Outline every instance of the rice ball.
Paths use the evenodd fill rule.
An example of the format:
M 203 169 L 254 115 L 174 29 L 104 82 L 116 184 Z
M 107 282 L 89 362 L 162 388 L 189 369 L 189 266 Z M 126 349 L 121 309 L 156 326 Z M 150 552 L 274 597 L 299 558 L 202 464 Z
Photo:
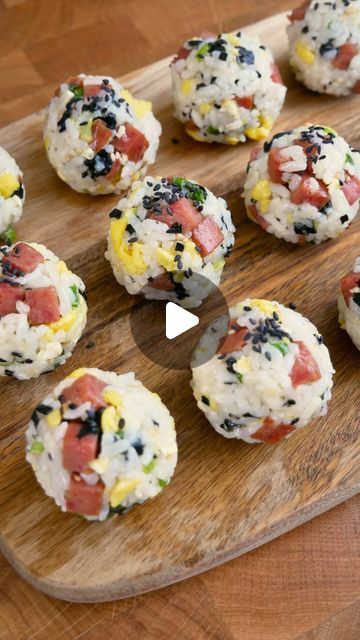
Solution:
M 0 376 L 13 376 L 21 380 L 26 380 L 37 377 L 42 373 L 50 371 L 66 361 L 80 338 L 86 323 L 87 309 L 84 284 L 80 278 L 70 271 L 62 261 L 42 244 L 19 242 L 9 247 L 3 245 L 0 249 Z
M 224 33 L 193 38 L 185 42 L 171 64 L 173 95 L 176 117 L 185 124 L 186 131 L 195 140 L 205 142 L 218 142 L 235 145 L 239 142 L 243 142 L 248 138 L 260 141 L 268 136 L 274 122 L 279 115 L 285 99 L 286 89 L 282 81 L 281 75 L 274 61 L 271 51 L 262 45 L 257 38 L 238 33 Z
M 42 488 L 64 512 L 78 513 L 88 520 L 101 520 L 128 511 L 131 507 L 157 495 L 169 482 L 174 472 L 177 460 L 176 435 L 173 418 L 157 394 L 152 393 L 135 378 L 133 373 L 118 374 L 93 368 L 82 368 L 75 371 L 59 383 L 56 387 L 34 411 L 26 434 L 27 444 L 26 459 L 31 465 Z
M 325 0 L 312 0 L 303 3 L 300 7 L 293 10 L 289 17 L 291 23 L 287 28 L 290 45 L 290 64 L 294 71 L 296 78 L 311 90 L 337 96 L 341 96 L 360 92 L 360 0 L 346 0 L 334 2 L 329 2 Z
M 346 141 L 331 128 L 320 125 L 307 125 L 286 132 L 276 134 L 271 141 L 265 143 L 262 149 L 254 150 L 249 163 L 244 188 L 244 195 L 248 216 L 268 232 L 289 242 L 303 244 L 308 242 L 317 243 L 338 236 L 347 228 L 358 212 L 360 195 L 360 153 L 350 147 Z
M 354 264 L 352 271 L 341 279 L 341 291 L 338 298 L 339 320 L 341 327 L 346 330 L 356 347 L 360 350 L 360 257 L 357 257 Z
M 146 172 L 147 165 L 155 161 L 162 127 L 153 115 L 151 102 L 136 99 L 118 82 L 111 77 L 80 74 L 60 86 L 48 106 L 44 130 L 44 141 L 49 161 L 57 172 L 60 178 L 77 191 L 94 195 L 116 193 L 128 188 L 133 180 L 138 178 Z
M 217 332 L 220 318 L 205 332 L 194 355 L 192 366 L 192 386 L 198 406 L 218 433 L 228 438 L 242 439 L 249 443 L 260 442 L 277 443 L 318 416 L 326 414 L 328 401 L 331 395 L 333 369 L 327 349 L 315 326 L 300 314 L 278 303 L 260 299 L 247 299 L 230 309 L 230 326 L 226 339 L 219 339 Z M 213 354 L 218 342 L 217 354 L 198 367 L 198 359 L 207 351 Z
M 197 307 L 208 294 L 212 284 L 218 286 L 225 261 L 234 243 L 234 227 L 229 210 L 225 201 L 194 181 L 180 177 L 165 178 L 148 176 L 142 181 L 135 182 L 127 196 L 121 199 L 110 214 L 111 219 L 106 257 L 110 262 L 116 279 L 131 294 L 142 293 L 148 299 L 164 299 L 174 301 L 185 307 Z M 209 286 L 203 279 L 200 284 L 197 273 L 207 279 Z
M 23 212 L 23 206 L 25 198 L 25 191 L 23 183 L 23 174 L 13 157 L 0 145 L 0 236 L 4 235 L 5 239 L 11 239 L 13 235 L 11 227 L 19 220 Z

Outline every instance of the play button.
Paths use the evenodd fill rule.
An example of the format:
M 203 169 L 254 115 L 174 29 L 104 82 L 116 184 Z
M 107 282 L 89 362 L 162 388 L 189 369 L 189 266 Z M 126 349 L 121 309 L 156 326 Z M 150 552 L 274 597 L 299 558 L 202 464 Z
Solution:
M 191 329 L 199 324 L 199 317 L 192 313 L 184 309 L 172 302 L 168 302 L 166 305 L 166 337 L 171 340 Z
M 197 292 L 199 303 L 191 306 L 196 306 L 196 314 L 181 305 L 186 305 L 187 301 L 183 299 L 181 287 L 167 292 L 156 290 L 156 299 L 147 300 L 149 293 L 149 286 L 144 287 L 143 298 L 135 297 L 131 313 L 130 322 L 133 337 L 138 347 L 147 358 L 166 369 L 184 370 L 189 368 L 194 352 L 202 335 L 215 319 L 221 317 L 221 322 L 216 324 L 216 334 L 219 341 L 226 335 L 229 322 L 229 315 L 227 303 L 220 289 L 207 278 L 194 272 L 191 277 L 192 292 Z M 212 340 L 210 347 L 197 354 L 197 366 L 205 363 L 215 355 L 218 342 Z M 177 274 L 180 280 L 182 272 L 180 270 Z

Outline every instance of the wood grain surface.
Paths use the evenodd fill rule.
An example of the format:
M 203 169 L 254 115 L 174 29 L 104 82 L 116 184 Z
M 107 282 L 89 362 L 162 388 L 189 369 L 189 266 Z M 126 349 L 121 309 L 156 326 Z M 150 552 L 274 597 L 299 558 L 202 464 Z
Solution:
M 54 637 L 103 637 L 103 633 L 115 638 L 119 628 L 137 637 L 238 638 L 294 638 L 304 631 L 304 638 L 355 639 L 358 629 L 355 600 L 359 598 L 359 568 L 356 562 L 359 556 L 355 533 L 358 523 L 355 498 L 327 515 L 244 557 L 205 575 L 169 589 L 114 605 L 66 605 L 53 601 L 37 592 L 17 578 L 5 562 L 1 565 L 0 638 Z M 246 221 L 235 196 L 230 200 L 239 229 L 236 258 L 232 257 L 227 275 L 234 275 L 241 251 L 246 268 L 255 257 L 256 251 L 270 254 L 263 271 L 275 276 L 277 271 L 271 264 L 281 257 L 279 269 L 283 276 L 286 261 L 301 258 L 287 247 L 280 247 L 277 241 L 264 235 L 260 244 L 250 246 L 258 242 L 258 230 Z M 103 309 L 96 305 L 96 290 L 100 292 L 110 276 L 108 272 L 96 276 L 89 273 L 85 258 L 80 256 L 80 260 L 69 260 L 72 266 L 79 265 L 78 271 L 94 289 L 92 297 L 92 324 L 105 325 L 108 321 Z M 314 318 L 321 328 L 328 323 L 327 335 L 339 336 L 332 326 L 335 309 L 330 297 L 336 290 L 336 281 L 326 286 L 326 308 L 320 313 L 320 304 L 314 291 L 301 310 L 310 315 L 311 307 L 318 310 Z M 17 464 L 21 463 L 21 440 L 15 438 L 16 421 L 12 415 L 11 421 L 3 422 L 6 446 L 18 456 Z M 29 405 L 42 396 L 46 386 L 40 391 L 35 385 L 26 392 L 21 385 L 23 412 L 20 418 L 26 420 Z M 27 222 L 21 229 L 41 231 L 44 241 L 43 218 L 35 225 L 35 201 L 31 210 L 28 202 Z M 352 259 L 350 238 L 347 243 L 337 243 L 337 251 L 328 252 L 330 244 L 322 255 L 331 261 L 338 251 Z M 68 206 L 68 200 L 63 188 L 49 172 L 50 189 L 62 199 L 60 204 Z M 225 194 L 233 186 L 212 173 L 212 182 L 205 182 Z M 352 135 L 351 142 L 356 143 L 354 120 L 344 129 L 340 113 L 331 122 L 340 124 L 339 131 Z M 99 219 L 103 220 L 106 229 L 104 214 L 111 204 L 99 203 L 102 214 L 99 218 L 93 215 L 95 238 L 100 237 Z M 8 144 L 25 163 L 24 148 L 18 150 L 9 130 Z M 247 290 L 243 289 L 245 296 L 260 279 L 255 267 Z M 349 355 L 350 343 L 341 335 L 339 348 Z M 285 283 L 284 293 L 294 300 L 296 292 L 289 283 Z M 25 172 L 29 177 L 34 155 L 30 148 Z M 49 246 L 60 253 L 66 239 L 58 243 L 48 241 Z M 25 605 L 19 615 L 16 605 L 20 596 Z M 321 99 L 322 107 L 332 108 L 332 101 Z M 272 288 L 262 285 L 262 292 L 276 290 L 275 279 Z M 336 272 L 336 264 L 330 268 L 321 266 L 326 273 Z M 36 128 L 24 134 L 25 142 L 35 133 Z M 232 21 L 226 28 L 240 26 L 241 18 L 236 22 Z M 55 205 L 52 209 L 54 217 L 63 210 Z M 44 169 L 46 165 L 39 147 L 38 156 Z M 14 103 L 5 118 L 17 112 Z M 207 438 L 211 437 L 204 422 L 202 429 Z M 33 198 L 39 186 L 34 178 Z M 119 301 L 123 306 L 124 296 L 119 293 Z M 298 90 L 303 96 L 310 97 L 304 90 Z M 164 166 L 162 157 L 157 167 Z M 200 179 L 200 172 L 191 174 Z M 188 148 L 189 140 L 181 142 Z M 183 438 L 183 453 L 187 443 Z M 75 194 L 67 194 L 71 201 Z M 75 355 L 71 366 L 76 366 Z M 355 233 L 355 226 L 348 233 Z M 330 311 L 331 319 L 325 319 Z M 53 376 L 51 387 L 57 378 Z M 66 371 L 62 368 L 60 378 Z

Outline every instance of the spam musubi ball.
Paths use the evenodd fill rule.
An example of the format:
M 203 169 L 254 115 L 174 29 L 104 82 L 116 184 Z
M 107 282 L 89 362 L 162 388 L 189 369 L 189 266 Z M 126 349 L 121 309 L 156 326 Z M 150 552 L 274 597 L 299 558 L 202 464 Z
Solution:
M 186 132 L 196 140 L 204 142 L 218 142 L 234 145 L 249 138 L 259 140 L 267 137 L 282 107 L 287 92 L 270 50 L 260 44 L 258 39 L 238 32 L 192 38 L 184 43 L 171 64 L 174 103 L 176 117 L 185 124 Z
M 38 481 L 46 494 L 52 498 L 63 511 L 80 514 L 89 520 L 103 520 L 112 515 L 124 513 L 133 506 L 157 495 L 169 482 L 174 472 L 177 460 L 176 435 L 173 418 L 157 394 L 152 393 L 135 378 L 133 373 L 118 374 L 93 368 L 83 368 L 75 371 L 61 382 L 57 386 L 34 411 L 26 434 L 27 442 L 27 460 L 32 466 Z
M 250 443 L 263 442 L 276 443 L 285 438 L 317 416 L 325 414 L 331 394 L 333 369 L 327 349 L 315 326 L 299 313 L 278 303 L 260 299 L 247 299 L 230 309 L 230 327 L 225 339 L 219 339 L 217 332 L 218 319 L 204 334 L 194 355 L 192 366 L 192 386 L 198 405 L 217 432 L 228 438 L 242 439 Z M 217 354 L 203 364 L 197 367 L 197 360 L 201 351 L 203 359 L 204 350 L 213 353 L 217 341 Z
M 133 180 L 144 174 L 147 166 L 155 161 L 161 130 L 160 124 L 153 115 L 151 102 L 136 99 L 118 82 L 110 77 L 81 74 L 62 83 L 48 106 L 44 130 L 44 141 L 49 161 L 58 173 L 59 177 L 77 191 L 94 195 L 116 193 L 128 188 Z
M 85 298 L 85 286 L 81 279 L 69 270 L 63 262 L 42 244 L 19 242 L 10 247 L 4 246 L 0 247 L 0 376 L 13 376 L 21 380 L 35 378 L 41 374 L 52 370 L 64 362 L 71 354 L 82 333 L 86 323 L 87 309 Z
M 341 327 L 346 330 L 356 347 L 360 350 L 360 257 L 358 257 L 355 262 L 352 270 L 340 280 L 341 287 L 341 291 L 338 298 L 339 320 Z
M 12 226 L 19 220 L 22 214 L 25 197 L 25 190 L 23 184 L 23 174 L 13 157 L 2 147 L 0 147 L 0 236 L 12 238 L 11 230 Z
M 291 23 L 287 28 L 290 45 L 290 64 L 294 71 L 296 78 L 311 90 L 338 96 L 348 95 L 352 93 L 360 93 L 360 0 L 338 0 L 334 2 L 329 2 L 325 0 L 312 0 L 303 3 L 300 7 L 293 10 L 289 17 Z
M 199 306 L 208 293 L 206 283 L 218 285 L 226 258 L 234 243 L 234 226 L 225 201 L 194 181 L 180 177 L 164 178 L 147 176 L 143 181 L 135 182 L 126 197 L 120 200 L 110 215 L 111 222 L 108 237 L 108 249 L 106 255 L 112 266 L 115 277 L 131 294 L 142 293 L 146 298 L 171 300 L 185 307 Z M 205 278 L 200 284 L 195 274 L 199 274 Z
M 338 236 L 347 228 L 358 212 L 360 196 L 360 153 L 354 149 L 339 135 L 331 128 L 320 125 L 308 125 L 276 135 L 260 149 L 254 150 L 249 163 L 244 188 L 245 203 L 249 217 L 267 231 L 289 242 L 303 244 L 308 242 L 317 243 Z

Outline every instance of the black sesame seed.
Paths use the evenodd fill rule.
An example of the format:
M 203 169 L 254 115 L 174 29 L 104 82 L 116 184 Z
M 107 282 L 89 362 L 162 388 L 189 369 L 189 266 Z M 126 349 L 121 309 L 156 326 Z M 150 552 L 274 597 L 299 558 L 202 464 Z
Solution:
M 210 406 L 210 402 L 208 398 L 205 396 L 201 396 L 201 399 L 202 403 L 208 406 Z
M 139 457 L 140 456 L 143 454 L 143 453 L 145 446 L 142 441 L 138 438 L 133 444 L 132 442 L 132 446 L 136 451 Z
M 37 412 L 42 414 L 43 415 L 47 415 L 53 411 L 53 407 L 43 404 L 41 404 L 37 406 L 36 410 Z

